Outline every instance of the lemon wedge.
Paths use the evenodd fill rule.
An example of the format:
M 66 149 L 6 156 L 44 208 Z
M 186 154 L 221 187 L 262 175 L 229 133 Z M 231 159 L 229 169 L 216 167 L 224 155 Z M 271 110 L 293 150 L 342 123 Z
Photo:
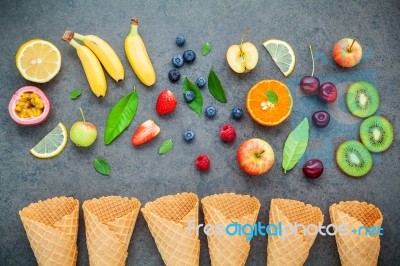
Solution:
M 284 75 L 286 77 L 290 75 L 294 69 L 296 60 L 295 55 L 292 48 L 287 42 L 280 40 L 275 39 L 271 39 L 264 42 L 263 45 L 265 47 L 275 63 Z
M 51 131 L 40 141 L 30 151 L 33 156 L 40 158 L 49 158 L 54 157 L 61 153 L 61 152 L 65 147 L 67 143 L 67 134 L 68 136 L 67 130 L 64 124 L 61 122 Z

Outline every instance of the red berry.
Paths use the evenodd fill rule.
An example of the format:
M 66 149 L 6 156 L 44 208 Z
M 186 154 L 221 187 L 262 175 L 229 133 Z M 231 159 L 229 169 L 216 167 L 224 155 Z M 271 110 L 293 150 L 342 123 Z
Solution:
M 210 167 L 210 161 L 209 157 L 205 154 L 200 154 L 196 159 L 195 164 L 197 169 L 201 171 L 207 171 Z
M 230 124 L 224 124 L 220 129 L 220 136 L 221 140 L 228 143 L 233 142 L 236 136 L 236 132 L 234 127 Z
M 132 137 L 131 141 L 134 146 L 138 146 L 143 144 L 153 139 L 159 134 L 160 130 L 160 127 L 151 119 L 144 122 L 137 128 Z
M 163 115 L 172 112 L 175 108 L 177 104 L 177 102 L 176 98 L 172 92 L 168 90 L 163 90 L 158 97 L 156 105 L 156 110 L 159 115 Z

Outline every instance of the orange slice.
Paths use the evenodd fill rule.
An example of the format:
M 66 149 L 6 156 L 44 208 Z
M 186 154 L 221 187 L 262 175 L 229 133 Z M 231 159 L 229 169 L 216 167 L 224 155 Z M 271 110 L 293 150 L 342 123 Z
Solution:
M 247 94 L 246 105 L 248 112 L 253 119 L 259 124 L 267 126 L 275 126 L 283 122 L 290 115 L 293 104 L 293 100 L 290 91 L 285 84 L 276 80 L 262 80 L 252 87 Z

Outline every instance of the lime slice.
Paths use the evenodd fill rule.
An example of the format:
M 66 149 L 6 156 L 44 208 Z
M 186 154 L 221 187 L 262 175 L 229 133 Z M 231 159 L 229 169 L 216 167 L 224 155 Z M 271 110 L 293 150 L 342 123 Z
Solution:
M 67 141 L 67 130 L 63 123 L 60 122 L 54 129 L 50 132 L 34 147 L 30 151 L 33 156 L 40 158 L 50 158 L 56 156 L 61 153 L 61 151 L 65 148 Z
M 284 75 L 285 77 L 289 76 L 292 72 L 294 68 L 295 64 L 295 56 L 293 50 L 289 44 L 281 40 L 273 39 L 271 39 L 264 42 L 263 45 L 271 56 L 275 63 Z

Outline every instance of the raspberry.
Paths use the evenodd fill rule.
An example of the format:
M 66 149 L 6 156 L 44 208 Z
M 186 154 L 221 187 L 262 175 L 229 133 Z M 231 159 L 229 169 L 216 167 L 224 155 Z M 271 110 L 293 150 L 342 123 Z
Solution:
M 220 136 L 221 140 L 228 143 L 233 142 L 236 136 L 236 132 L 234 127 L 230 124 L 224 124 L 220 129 Z
M 200 154 L 196 159 L 195 164 L 197 169 L 201 171 L 207 171 L 210 167 L 210 161 L 209 157 L 205 154 Z

